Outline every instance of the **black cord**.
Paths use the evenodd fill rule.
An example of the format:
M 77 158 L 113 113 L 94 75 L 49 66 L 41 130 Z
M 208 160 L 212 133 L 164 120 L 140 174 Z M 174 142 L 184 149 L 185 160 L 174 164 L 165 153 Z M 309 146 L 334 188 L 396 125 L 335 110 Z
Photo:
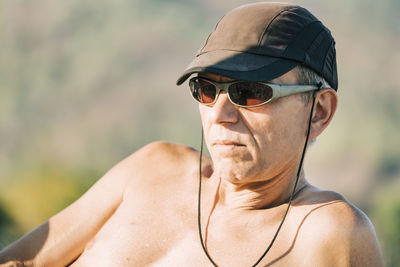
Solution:
M 312 105 L 309 117 L 307 132 L 307 134 L 302 154 L 298 169 L 295 183 L 291 194 L 289 199 L 287 208 L 283 217 L 279 225 L 275 234 L 267 248 L 261 256 L 252 267 L 254 267 L 259 264 L 269 251 L 274 243 L 278 235 L 285 220 L 292 202 L 296 189 L 300 175 L 307 147 L 311 128 L 312 116 L 314 108 L 316 92 L 320 90 L 322 85 L 320 82 L 318 85 L 318 89 L 313 92 L 313 98 Z M 201 229 L 201 186 L 202 176 L 201 172 L 202 166 L 203 142 L 204 138 L 204 133 L 202 128 L 201 143 L 200 155 L 199 166 L 199 179 L 198 202 L 198 228 L 199 232 L 200 240 L 203 250 L 210 261 L 215 267 L 219 267 L 212 259 L 208 253 L 203 240 Z
M 203 152 L 204 134 L 203 129 L 201 129 L 201 146 L 200 151 L 199 170 L 199 181 L 198 200 L 198 228 L 199 232 L 200 240 L 203 250 L 210 261 L 214 266 L 218 267 L 217 265 L 212 259 L 209 255 L 205 246 L 202 235 L 201 226 L 201 193 L 202 173 L 202 158 Z

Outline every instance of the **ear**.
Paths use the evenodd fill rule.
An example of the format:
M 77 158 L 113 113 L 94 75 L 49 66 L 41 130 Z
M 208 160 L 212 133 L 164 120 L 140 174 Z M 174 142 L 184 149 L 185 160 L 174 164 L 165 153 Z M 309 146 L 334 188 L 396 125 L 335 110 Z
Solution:
M 337 106 L 337 100 L 338 102 L 336 91 L 330 89 L 323 89 L 317 93 L 315 101 L 315 105 L 311 122 L 310 139 L 313 139 L 319 136 L 329 124 L 336 110 Z

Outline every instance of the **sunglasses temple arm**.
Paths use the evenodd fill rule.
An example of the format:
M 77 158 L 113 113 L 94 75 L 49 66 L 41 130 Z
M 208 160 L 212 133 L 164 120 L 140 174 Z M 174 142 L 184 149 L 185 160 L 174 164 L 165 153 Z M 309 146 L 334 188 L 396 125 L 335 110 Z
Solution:
M 304 85 L 275 85 L 276 87 L 274 88 L 276 93 L 273 97 L 274 99 L 291 95 L 299 93 L 301 93 L 318 89 L 318 87 L 313 85 L 308 85 L 310 86 Z

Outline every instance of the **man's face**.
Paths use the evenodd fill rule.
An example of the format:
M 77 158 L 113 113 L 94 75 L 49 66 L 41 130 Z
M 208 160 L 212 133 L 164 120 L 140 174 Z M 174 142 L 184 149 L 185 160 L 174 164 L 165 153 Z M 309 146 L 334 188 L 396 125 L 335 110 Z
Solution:
M 206 142 L 213 161 L 215 174 L 236 183 L 255 181 L 264 181 L 285 173 L 289 175 L 293 174 L 285 172 L 296 172 L 305 140 L 309 106 L 305 104 L 299 95 L 293 95 L 276 100 L 260 107 L 248 108 L 237 107 L 230 103 L 226 93 L 222 91 L 214 105 L 206 106 L 199 104 L 199 108 L 203 126 Z M 284 84 L 297 84 L 297 72 L 293 70 L 270 82 Z M 202 73 L 198 75 L 219 82 L 228 82 L 233 80 L 230 78 L 208 73 Z

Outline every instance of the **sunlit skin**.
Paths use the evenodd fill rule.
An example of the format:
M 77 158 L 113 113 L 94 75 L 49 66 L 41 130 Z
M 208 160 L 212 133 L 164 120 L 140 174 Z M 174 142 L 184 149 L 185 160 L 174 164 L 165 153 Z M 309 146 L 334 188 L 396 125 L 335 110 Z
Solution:
M 198 166 L 199 153 L 189 147 L 161 142 L 156 142 L 146 146 L 133 154 L 114 167 L 78 200 L 30 233 L 0 252 L 0 266 L 67 266 L 191 266 L 212 266 L 201 247 L 198 234 L 197 219 Z M 252 266 L 262 254 L 272 239 L 287 207 L 287 202 L 292 190 L 306 134 L 311 102 L 306 105 L 299 95 L 292 95 L 256 108 L 240 108 L 232 105 L 223 92 L 212 106 L 199 106 L 206 142 L 211 154 L 211 159 L 204 157 L 202 171 L 203 175 L 201 223 L 204 240 L 210 256 L 220 266 Z M 366 216 L 337 193 L 318 189 L 307 182 L 303 171 L 289 214 L 273 247 L 258 266 L 383 266 L 381 256 L 373 227 Z M 310 138 L 315 138 L 323 132 L 331 120 L 337 105 L 336 93 L 330 88 L 318 92 L 311 126 Z M 289 84 L 297 84 L 297 72 L 293 70 L 270 82 Z M 200 75 L 216 81 L 230 81 L 230 78 L 202 72 Z
M 221 190 L 221 195 L 231 194 L 227 197 L 233 206 L 251 209 L 267 207 L 282 203 L 287 200 L 292 190 L 306 136 L 308 116 L 311 104 L 305 105 L 298 95 L 287 97 L 257 108 L 243 108 L 234 106 L 229 101 L 227 95 L 224 91 L 219 96 L 217 102 L 212 106 L 199 105 L 207 144 L 214 164 L 214 175 L 222 179 Z M 297 84 L 297 76 L 294 70 L 285 75 L 272 81 L 273 83 L 286 84 Z M 199 75 L 218 82 L 229 82 L 233 79 L 211 74 L 201 74 Z M 298 188 L 304 187 L 306 181 L 302 174 Z

